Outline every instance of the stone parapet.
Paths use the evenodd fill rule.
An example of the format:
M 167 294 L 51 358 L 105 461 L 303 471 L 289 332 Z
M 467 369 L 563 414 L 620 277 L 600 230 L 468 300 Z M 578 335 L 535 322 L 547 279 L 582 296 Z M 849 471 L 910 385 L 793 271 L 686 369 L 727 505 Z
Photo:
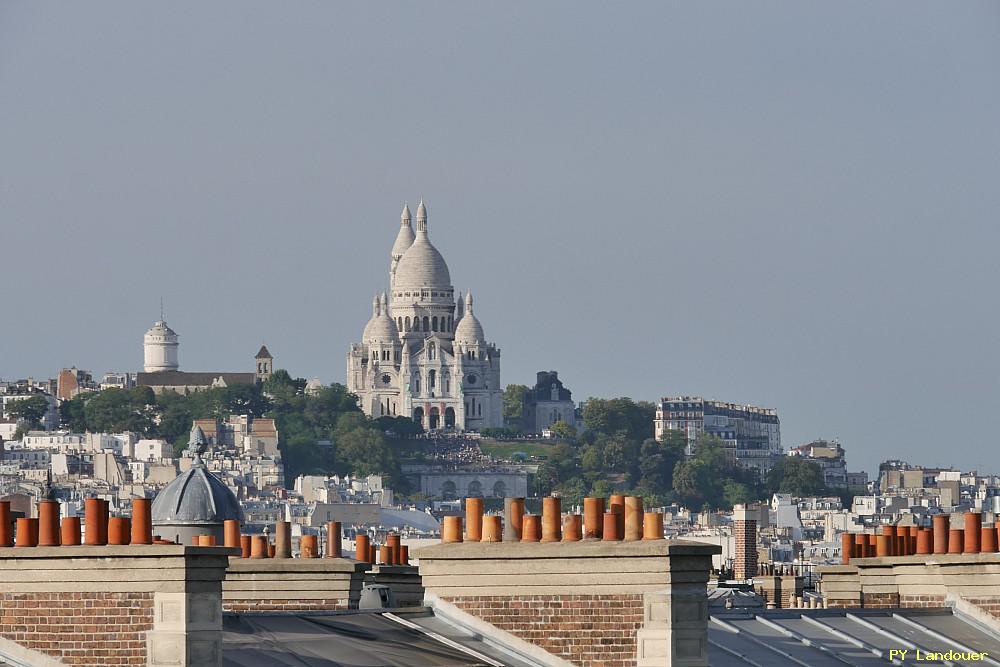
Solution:
M 707 665 L 707 587 L 712 555 L 720 552 L 719 546 L 668 540 L 609 542 L 595 541 L 544 543 L 465 543 L 437 545 L 416 550 L 423 585 L 428 593 L 515 636 L 540 646 L 551 654 L 582 667 L 603 665 L 675 667 L 699 667 Z
M 0 636 L 23 647 L 76 666 L 148 666 L 216 667 L 221 659 L 221 584 L 233 549 L 176 545 L 133 545 L 125 546 L 73 546 L 0 549 Z
M 366 573 L 372 567 L 368 563 L 344 558 L 292 559 L 246 559 L 232 558 L 222 588 L 222 604 L 225 611 L 239 612 L 302 611 L 319 611 L 357 608 Z
M 828 606 L 902 607 L 924 607 L 943 606 L 948 596 L 978 601 L 988 611 L 1000 588 L 1000 553 L 980 553 L 976 554 L 943 554 L 927 555 L 918 559 L 912 556 L 902 557 L 853 558 L 849 565 L 819 568 L 822 591 L 828 602 Z
M 853 565 L 840 565 L 826 566 L 818 568 L 818 572 L 821 576 L 819 586 L 827 607 L 834 608 L 856 608 L 861 607 L 861 581 L 858 568 Z

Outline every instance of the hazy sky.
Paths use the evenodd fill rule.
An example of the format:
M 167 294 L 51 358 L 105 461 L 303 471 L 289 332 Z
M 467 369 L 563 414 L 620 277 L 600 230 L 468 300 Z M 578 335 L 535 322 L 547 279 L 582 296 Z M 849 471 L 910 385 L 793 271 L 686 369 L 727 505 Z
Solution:
M 409 3 L 0 2 L 0 251 L 3 261 L 0 378 L 48 377 L 70 364 L 96 372 L 140 369 L 142 335 L 157 317 L 162 294 L 169 324 L 181 335 L 180 366 L 187 370 L 248 370 L 262 340 L 293 375 L 344 382 L 347 345 L 359 338 L 375 291 L 386 289 L 389 255 L 403 201 L 427 200 L 431 239 L 447 258 L 456 290 L 472 288 L 487 337 L 502 348 L 502 380 L 530 384 L 539 369 L 556 369 L 579 401 L 589 396 L 697 394 L 778 408 L 786 448 L 816 437 L 840 438 L 851 468 L 873 469 L 884 458 L 1000 470 L 993 421 L 1000 412 L 996 254 L 1000 243 L 1000 6 L 996 3 Z

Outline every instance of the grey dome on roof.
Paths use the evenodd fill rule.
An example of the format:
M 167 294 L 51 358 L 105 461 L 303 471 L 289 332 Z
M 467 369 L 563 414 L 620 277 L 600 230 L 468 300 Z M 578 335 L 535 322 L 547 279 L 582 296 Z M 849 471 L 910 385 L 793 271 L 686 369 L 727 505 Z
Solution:
M 152 503 L 151 516 L 153 525 L 220 525 L 227 519 L 243 519 L 240 505 L 232 491 L 206 468 L 200 456 L 205 446 L 204 432 L 196 424 L 191 431 L 189 450 L 194 452 L 194 461 L 190 469 L 180 475 L 164 487 L 157 495 Z

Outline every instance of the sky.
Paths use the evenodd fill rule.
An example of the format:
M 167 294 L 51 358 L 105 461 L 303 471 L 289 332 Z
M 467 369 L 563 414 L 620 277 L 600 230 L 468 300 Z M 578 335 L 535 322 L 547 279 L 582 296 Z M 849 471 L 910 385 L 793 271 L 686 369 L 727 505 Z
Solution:
M 471 289 L 488 338 L 501 348 L 503 382 L 532 384 L 536 370 L 556 369 L 575 398 L 695 395 L 777 408 L 786 449 L 818 437 L 840 439 L 852 468 L 873 471 L 884 458 L 999 472 L 992 419 L 1000 412 L 997 287 L 1000 277 L 1000 4 L 988 2 L 521 3 L 0 2 L 0 254 L 4 285 L 0 322 L 0 378 L 51 377 L 70 365 L 94 371 L 141 370 L 143 333 L 158 317 L 162 296 L 168 323 L 181 335 L 181 370 L 252 371 L 252 356 L 263 342 L 292 375 L 344 383 L 347 346 L 360 338 L 375 292 L 386 289 L 389 258 L 403 202 L 427 201 L 430 238 L 447 259 L 456 291 Z

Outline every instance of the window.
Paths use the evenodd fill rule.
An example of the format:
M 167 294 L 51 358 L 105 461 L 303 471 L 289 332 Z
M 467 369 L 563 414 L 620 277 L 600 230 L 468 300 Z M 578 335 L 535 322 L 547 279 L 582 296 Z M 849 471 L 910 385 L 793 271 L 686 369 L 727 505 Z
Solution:
M 422 319 L 423 332 L 424 331 L 425 332 L 429 331 L 429 318 L 425 315 Z
M 436 315 L 432 319 L 432 331 L 437 332 L 438 330 L 438 319 Z

